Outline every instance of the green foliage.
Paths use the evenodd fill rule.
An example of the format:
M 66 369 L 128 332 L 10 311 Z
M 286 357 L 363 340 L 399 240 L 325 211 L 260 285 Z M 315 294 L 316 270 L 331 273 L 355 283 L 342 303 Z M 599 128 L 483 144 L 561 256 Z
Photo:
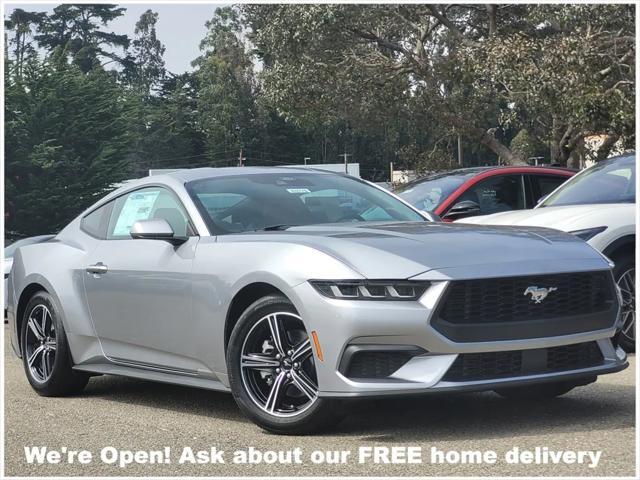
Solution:
M 129 177 L 127 155 L 131 141 L 128 131 L 128 112 L 121 90 L 112 78 L 102 70 L 93 70 L 84 75 L 77 66 L 66 62 L 59 52 L 38 66 L 33 74 L 20 83 L 12 82 L 6 83 L 5 120 L 5 183 L 7 203 L 5 215 L 6 229 L 24 234 L 38 234 L 55 231 L 90 204 L 111 185 Z
M 510 142 L 510 148 L 513 153 L 526 160 L 536 157 L 545 157 L 546 151 L 545 145 L 537 138 L 529 133 L 528 129 L 521 129 Z
M 635 143 L 635 11 L 632 5 L 542 4 L 450 5 L 249 4 L 215 9 L 191 73 L 167 73 L 163 57 L 165 48 L 156 35 L 157 14 L 147 9 L 136 23 L 132 38 L 110 32 L 109 23 L 125 14 L 126 8 L 104 4 L 62 4 L 50 14 L 14 9 L 5 21 L 5 120 L 6 228 L 18 235 L 54 232 L 117 182 L 146 174 L 148 169 L 236 165 L 241 150 L 246 165 L 267 165 L 340 162 L 344 152 L 360 164 L 364 179 L 387 181 L 390 161 L 398 168 L 423 172 L 458 167 L 457 140 L 461 137 L 465 164 L 519 163 L 535 155 L 561 164 L 580 156 L 582 139 L 592 134 L 606 137 L 595 158 L 605 158 L 617 140 L 630 147 Z
M 129 59 L 114 52 L 113 48 L 127 49 L 130 41 L 126 35 L 120 35 L 100 29 L 107 23 L 123 15 L 126 9 L 107 4 L 63 4 L 54 8 L 53 14 L 44 17 L 39 26 L 39 34 L 34 37 L 40 46 L 50 51 L 61 48 L 84 73 L 88 72 L 101 64 L 102 60 L 116 62 L 126 66 Z
M 524 161 L 507 147 L 511 133 L 525 127 L 551 145 L 550 157 L 555 161 L 565 162 L 584 136 L 603 131 L 613 135 L 633 137 L 635 92 L 634 37 L 635 11 L 632 5 L 398 5 L 326 5 L 247 5 L 243 7 L 258 51 L 266 64 L 263 77 L 267 96 L 284 114 L 302 123 L 321 118 L 348 118 L 354 122 L 382 119 L 400 107 L 415 117 L 424 111 L 437 120 L 443 130 L 461 134 L 474 145 L 482 145 L 510 164 Z M 430 139 L 431 144 L 442 139 L 436 136 Z
M 195 76 L 198 84 L 198 97 L 197 102 L 198 120 L 204 134 L 207 150 L 211 159 L 237 151 L 254 143 L 256 134 L 255 127 L 255 101 L 253 93 L 253 66 L 251 57 L 246 51 L 241 39 L 241 28 L 237 11 L 229 7 L 217 8 L 213 18 L 206 23 L 208 32 L 200 47 L 203 53 L 192 63 L 197 68 Z
M 149 9 L 142 14 L 139 20 L 136 24 L 134 32 L 135 38 L 132 43 L 133 49 L 133 67 L 129 81 L 136 86 L 143 95 L 149 95 L 160 86 L 166 75 L 165 63 L 163 57 L 165 51 L 165 47 L 158 39 L 156 33 L 156 24 L 158 20 L 158 14 Z

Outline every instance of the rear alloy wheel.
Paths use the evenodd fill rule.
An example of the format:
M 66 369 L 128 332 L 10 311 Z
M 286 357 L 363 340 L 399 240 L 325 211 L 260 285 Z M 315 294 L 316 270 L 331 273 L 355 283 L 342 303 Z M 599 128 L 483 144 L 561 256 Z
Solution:
M 621 261 L 620 268 L 616 268 L 615 277 L 622 295 L 622 303 L 621 307 L 622 325 L 618 342 L 626 352 L 635 352 L 635 346 L 636 317 L 635 306 L 635 263 L 633 260 Z
M 86 386 L 89 376 L 85 373 L 74 371 L 64 328 L 58 314 L 52 298 L 46 291 L 36 292 L 28 303 L 22 320 L 21 337 L 21 349 L 24 369 L 30 384 L 37 393 L 44 396 L 62 396 L 78 393 Z
M 227 359 L 232 391 L 239 406 L 250 418 L 266 430 L 283 434 L 300 434 L 312 432 L 340 420 L 340 415 L 330 415 L 331 401 L 318 397 L 318 383 L 312 346 L 302 320 L 288 300 L 280 296 L 270 296 L 257 301 L 246 310 L 234 328 L 229 343 Z

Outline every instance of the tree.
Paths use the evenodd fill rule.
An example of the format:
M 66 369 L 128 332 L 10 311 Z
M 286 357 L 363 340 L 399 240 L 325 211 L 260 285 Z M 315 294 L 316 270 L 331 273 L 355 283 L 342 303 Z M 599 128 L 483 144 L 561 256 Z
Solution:
M 635 126 L 635 65 L 634 8 L 630 5 L 574 5 L 550 6 L 529 11 L 530 23 L 539 25 L 538 31 L 529 35 L 514 35 L 486 43 L 482 58 L 473 46 L 466 55 L 483 59 L 479 62 L 474 62 L 477 79 L 483 76 L 476 86 L 481 89 L 488 88 L 509 107 L 503 110 L 504 123 L 527 128 L 543 141 L 549 144 L 551 161 L 566 164 L 585 136 L 593 134 L 604 134 L 614 138 L 625 137 L 629 143 L 633 143 Z M 488 81 L 490 86 L 482 85 Z
M 13 56 L 13 60 L 14 73 L 16 78 L 21 78 L 26 60 L 34 57 L 36 53 L 33 43 L 33 37 L 34 29 L 38 27 L 45 17 L 45 13 L 35 12 L 28 12 L 22 9 L 16 8 L 5 22 L 5 29 L 13 33 L 12 37 L 6 44 L 7 51 L 6 54 L 11 53 Z
M 110 188 L 115 183 L 131 177 L 127 158 L 131 143 L 127 108 L 124 104 L 121 88 L 110 75 L 103 71 L 95 69 L 85 74 L 77 65 L 67 63 L 62 50 L 58 48 L 50 58 L 42 62 L 19 82 L 5 81 L 5 179 L 6 197 L 5 222 L 7 230 L 24 235 L 31 235 L 55 232 Z
M 212 19 L 206 22 L 207 34 L 200 44 L 202 55 L 193 61 L 198 92 L 197 105 L 198 123 L 204 135 L 207 153 L 210 159 L 229 158 L 243 147 L 251 146 L 255 141 L 255 116 L 253 63 L 243 44 L 240 18 L 236 9 L 229 7 L 217 8 Z
M 525 161 L 506 147 L 514 129 L 528 127 L 544 140 L 551 139 L 552 159 L 565 162 L 576 140 L 588 132 L 604 128 L 628 136 L 634 93 L 634 8 L 629 5 L 433 5 L 426 5 L 247 5 L 242 7 L 252 31 L 251 37 L 265 65 L 263 77 L 266 91 L 271 100 L 286 115 L 298 118 L 347 114 L 355 122 L 362 118 L 383 117 L 393 105 L 411 106 L 430 113 L 446 130 L 487 148 L 507 163 L 517 164 Z M 557 109 L 555 124 L 537 125 L 544 117 L 551 118 Z M 585 121 L 576 126 L 577 116 L 585 116 Z M 554 148 L 564 152 L 556 155 Z
M 40 33 L 34 37 L 40 46 L 51 52 L 60 47 L 80 68 L 85 73 L 98 66 L 102 66 L 113 62 L 127 67 L 131 59 L 126 56 L 115 53 L 113 49 L 121 49 L 125 52 L 129 45 L 130 39 L 125 35 L 120 35 L 100 29 L 109 22 L 123 15 L 126 9 L 107 4 L 63 4 L 54 8 L 53 14 L 46 16 L 40 26 Z
M 132 82 L 139 90 L 143 95 L 148 96 L 156 89 L 158 88 L 165 77 L 166 71 L 163 56 L 165 51 L 165 47 L 156 36 L 156 24 L 158 20 L 158 14 L 149 9 L 142 14 L 139 20 L 136 24 L 134 32 L 135 37 L 132 43 L 134 68 Z

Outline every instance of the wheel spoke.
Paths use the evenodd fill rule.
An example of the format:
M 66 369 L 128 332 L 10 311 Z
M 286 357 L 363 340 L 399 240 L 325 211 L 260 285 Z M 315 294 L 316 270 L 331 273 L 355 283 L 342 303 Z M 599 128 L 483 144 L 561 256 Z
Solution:
M 33 352 L 30 356 L 27 361 L 29 366 L 32 367 L 34 363 L 37 356 L 44 351 L 44 346 L 38 346 Z
M 45 347 L 48 347 L 50 351 L 51 350 L 55 351 L 57 348 L 56 342 L 55 338 L 51 338 L 47 341 L 45 341 Z
M 38 340 L 42 340 L 44 337 L 44 332 L 42 331 L 40 326 L 33 317 L 29 317 L 28 321 L 28 325 L 30 329 L 36 337 Z
M 303 342 L 295 349 L 293 355 L 292 353 L 291 360 L 294 362 L 303 363 L 312 353 L 312 349 L 310 340 L 308 338 Z
M 624 320 L 622 333 L 626 336 L 630 329 L 634 326 L 635 322 L 635 314 L 631 312 L 628 312 L 628 317 L 630 317 L 630 321 L 627 321 L 627 318 Z
M 276 315 L 270 315 L 267 319 L 271 333 L 275 348 L 281 355 L 285 355 L 286 353 L 287 344 L 281 324 Z
M 274 380 L 274 382 L 268 397 L 265 404 L 265 409 L 270 413 L 274 413 L 282 395 L 284 391 L 284 387 L 287 382 L 287 378 L 285 373 L 281 372 Z
M 291 377 L 294 384 L 297 388 L 311 400 L 315 399 L 317 393 L 317 389 L 310 380 L 302 371 L 291 370 Z
M 43 331 L 43 336 L 46 335 L 47 330 L 46 329 L 46 322 L 48 310 L 43 306 L 42 309 L 41 329 L 42 333 Z
M 45 350 L 41 356 L 41 368 L 43 379 L 45 379 L 46 380 L 49 375 L 49 367 L 47 359 L 48 357 L 48 351 Z
M 260 369 L 267 369 L 271 370 L 280 366 L 280 362 L 271 356 L 263 354 L 249 354 L 247 355 L 243 355 L 241 363 L 241 368 Z

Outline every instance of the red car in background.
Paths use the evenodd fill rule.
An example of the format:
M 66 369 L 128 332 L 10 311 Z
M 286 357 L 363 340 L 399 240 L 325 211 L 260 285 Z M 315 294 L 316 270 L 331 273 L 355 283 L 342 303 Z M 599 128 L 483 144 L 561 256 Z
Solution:
M 418 209 L 436 214 L 446 221 L 451 221 L 478 215 L 486 215 L 506 211 L 533 208 L 541 198 L 547 195 L 576 173 L 575 170 L 557 167 L 536 167 L 532 166 L 512 167 L 491 166 L 459 169 L 427 176 L 399 187 L 393 192 Z

